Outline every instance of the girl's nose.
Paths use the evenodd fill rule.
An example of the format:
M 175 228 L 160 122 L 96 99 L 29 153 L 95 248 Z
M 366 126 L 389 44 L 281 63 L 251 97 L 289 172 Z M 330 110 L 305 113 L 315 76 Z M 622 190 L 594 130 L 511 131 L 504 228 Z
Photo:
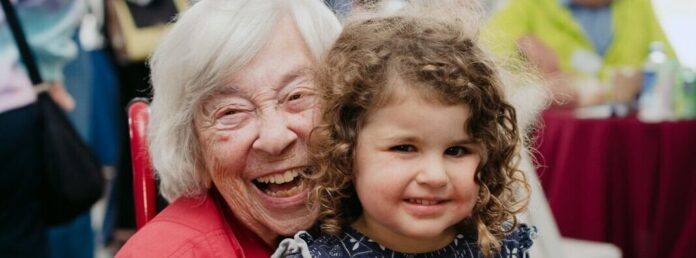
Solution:
M 423 164 L 421 168 L 416 176 L 416 182 L 420 184 L 426 185 L 434 188 L 438 188 L 443 187 L 447 185 L 449 179 L 442 158 L 428 158 L 423 160 Z

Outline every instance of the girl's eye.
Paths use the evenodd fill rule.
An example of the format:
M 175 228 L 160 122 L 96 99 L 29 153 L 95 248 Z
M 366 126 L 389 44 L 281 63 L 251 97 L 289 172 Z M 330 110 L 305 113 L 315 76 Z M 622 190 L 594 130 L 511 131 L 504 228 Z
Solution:
M 462 146 L 453 146 L 455 147 L 450 147 L 445 150 L 445 155 L 457 157 L 460 157 L 471 153 L 468 149 Z
M 391 151 L 402 152 L 412 152 L 416 151 L 416 150 L 415 146 L 411 145 L 398 145 L 390 148 Z

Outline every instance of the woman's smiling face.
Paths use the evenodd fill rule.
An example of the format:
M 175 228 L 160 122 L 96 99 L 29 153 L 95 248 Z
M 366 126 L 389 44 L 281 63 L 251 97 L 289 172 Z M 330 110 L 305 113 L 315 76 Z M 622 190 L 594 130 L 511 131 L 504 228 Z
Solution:
M 278 235 L 291 235 L 310 226 L 317 216 L 306 207 L 306 198 L 310 184 L 299 174 L 308 167 L 307 139 L 316 119 L 316 113 L 314 85 L 308 73 L 313 63 L 310 53 L 292 19 L 287 16 L 278 23 L 270 41 L 254 59 L 240 71 L 231 75 L 220 89 L 203 103 L 198 117 L 194 119 L 196 130 L 202 149 L 203 163 L 213 182 L 224 198 L 235 216 L 267 242 L 272 243 Z

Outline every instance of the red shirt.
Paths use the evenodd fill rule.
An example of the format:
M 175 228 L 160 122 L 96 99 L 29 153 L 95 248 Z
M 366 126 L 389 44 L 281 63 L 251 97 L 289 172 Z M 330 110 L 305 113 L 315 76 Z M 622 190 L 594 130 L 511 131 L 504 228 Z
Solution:
M 171 204 L 136 233 L 117 253 L 115 257 L 228 257 L 241 258 L 270 257 L 273 251 L 266 243 L 253 232 L 236 220 L 223 200 L 216 192 L 212 191 L 202 198 L 191 198 L 181 197 Z

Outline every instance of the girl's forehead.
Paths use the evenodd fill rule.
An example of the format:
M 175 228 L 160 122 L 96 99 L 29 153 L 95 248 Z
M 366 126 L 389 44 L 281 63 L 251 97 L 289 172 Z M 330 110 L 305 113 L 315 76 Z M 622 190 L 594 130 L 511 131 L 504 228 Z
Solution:
M 387 83 L 375 97 L 375 98 L 372 102 L 372 106 L 377 108 L 389 105 L 401 103 L 407 99 L 414 98 L 414 97 L 425 103 L 433 103 L 442 104 L 447 106 L 452 105 L 457 105 L 461 104 L 468 105 L 463 99 L 459 99 L 455 96 L 451 96 L 446 92 L 439 90 L 432 84 L 420 82 L 412 82 L 398 78 L 390 80 Z

